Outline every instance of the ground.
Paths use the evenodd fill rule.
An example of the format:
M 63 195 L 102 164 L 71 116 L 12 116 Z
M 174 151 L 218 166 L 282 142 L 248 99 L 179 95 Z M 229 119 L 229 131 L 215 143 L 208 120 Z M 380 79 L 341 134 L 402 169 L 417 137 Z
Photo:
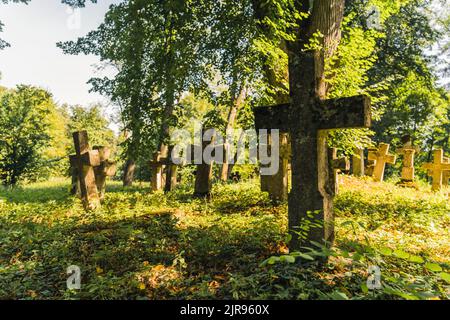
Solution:
M 69 181 L 63 180 L 32 184 L 18 189 L 0 189 L 0 299 L 254 299 L 450 299 L 450 202 L 445 192 L 434 194 L 423 184 L 420 191 L 398 187 L 390 183 L 375 183 L 368 180 L 342 176 L 339 195 L 335 200 L 337 240 L 333 250 L 327 250 L 314 244 L 300 252 L 287 252 L 287 204 L 272 205 L 265 194 L 260 192 L 257 180 L 235 184 L 215 185 L 211 202 L 192 198 L 190 186 L 183 186 L 169 194 L 150 194 L 148 185 L 142 184 L 130 189 L 123 189 L 118 182 L 110 182 L 102 210 L 85 214 L 79 200 L 69 196 Z M 75 264 L 81 268 L 81 290 L 69 290 L 66 286 L 66 268 Z M 381 273 L 382 289 L 370 290 L 366 285 L 369 266 L 379 266 Z M 322 265 L 316 261 L 322 255 L 331 255 L 328 264 Z

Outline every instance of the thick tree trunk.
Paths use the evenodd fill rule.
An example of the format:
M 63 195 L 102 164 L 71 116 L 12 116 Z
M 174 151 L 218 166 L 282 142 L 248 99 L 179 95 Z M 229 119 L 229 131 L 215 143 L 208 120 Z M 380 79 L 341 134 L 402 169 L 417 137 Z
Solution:
M 125 187 L 131 187 L 133 183 L 134 179 L 135 170 L 136 168 L 136 164 L 134 160 L 132 159 L 128 159 L 124 166 L 123 185 Z
M 243 85 L 239 91 L 239 95 L 235 98 L 233 103 L 230 108 L 227 120 L 226 135 L 231 137 L 232 139 L 233 135 L 233 130 L 235 127 L 237 114 L 239 110 L 242 106 L 245 100 L 246 96 L 246 90 Z M 220 181 L 227 181 L 229 177 L 230 172 L 229 171 L 230 164 L 229 163 L 229 156 L 231 147 L 226 138 L 224 146 L 224 160 L 221 166 L 220 171 Z

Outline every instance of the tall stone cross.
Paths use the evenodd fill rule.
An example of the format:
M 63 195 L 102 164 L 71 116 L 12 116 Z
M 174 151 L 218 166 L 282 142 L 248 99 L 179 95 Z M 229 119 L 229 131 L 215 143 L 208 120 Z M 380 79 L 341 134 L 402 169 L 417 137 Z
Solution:
M 330 163 L 327 140 L 328 130 L 335 130 L 347 128 L 365 128 L 370 126 L 370 99 L 364 96 L 359 96 L 337 99 L 327 99 L 331 84 L 326 70 L 326 63 L 335 53 L 341 38 L 341 25 L 344 14 L 345 0 L 310 1 L 306 0 L 291 1 L 297 12 L 308 12 L 308 15 L 299 21 L 299 27 L 294 30 L 295 38 L 291 41 L 286 41 L 286 48 L 288 59 L 289 89 L 290 104 L 267 107 L 255 110 L 256 129 L 279 129 L 283 132 L 290 132 L 292 155 L 291 169 L 292 173 L 292 185 L 288 201 L 289 228 L 292 238 L 289 244 L 290 249 L 298 250 L 305 245 L 310 246 L 310 240 L 330 244 L 334 241 L 334 220 L 333 205 L 334 189 L 330 182 L 333 172 L 330 168 Z M 262 1 L 253 1 L 256 12 L 264 15 Z M 319 41 L 319 46 L 311 45 L 311 39 Z M 313 224 L 307 223 L 313 220 Z
M 291 104 L 285 104 L 256 108 L 254 112 L 255 118 L 255 126 L 257 130 L 266 129 L 277 129 L 284 133 L 290 133 L 292 149 L 292 189 L 289 195 L 289 229 L 297 232 L 302 220 L 311 212 L 316 214 L 316 219 L 321 221 L 323 225 L 319 230 L 309 230 L 308 240 L 330 243 L 334 240 L 334 218 L 332 202 L 335 191 L 335 185 L 330 183 L 334 178 L 335 172 L 329 172 L 329 160 L 328 148 L 322 149 L 323 144 L 319 143 L 319 137 L 326 130 L 353 128 L 369 128 L 371 123 L 370 100 L 367 96 L 358 96 L 336 99 L 321 100 L 314 95 L 309 100 L 314 105 L 309 107 L 316 111 L 310 124 L 310 132 L 304 137 L 303 128 L 299 128 L 299 119 L 302 115 L 297 113 Z M 307 167 L 312 165 L 314 171 L 297 173 L 297 168 L 303 164 Z M 310 139 L 310 150 L 302 149 L 303 139 Z M 298 247 L 302 241 L 298 239 L 294 241 L 293 247 Z M 325 170 L 327 174 L 323 176 Z
M 394 164 L 396 160 L 396 156 L 389 154 L 389 144 L 384 143 L 380 143 L 379 148 L 375 151 L 376 150 L 369 151 L 368 159 L 375 162 L 375 166 L 374 167 L 372 176 L 375 181 L 383 181 L 386 163 Z
M 432 163 L 425 163 L 421 168 L 431 171 L 432 177 L 432 191 L 439 191 L 442 187 L 444 172 L 450 171 L 450 163 L 445 163 L 444 158 L 444 153 L 443 149 L 434 150 L 433 155 L 434 155 Z
M 202 145 L 191 145 L 191 155 L 195 153 L 197 149 L 202 155 L 202 160 L 200 164 L 197 164 L 195 175 L 194 193 L 194 197 L 203 198 L 209 199 L 211 195 L 211 191 L 213 174 L 213 162 L 206 162 L 203 158 L 203 154 L 206 148 L 214 145 L 215 137 L 211 137 L 211 141 L 202 140 Z
M 73 138 L 76 154 L 75 156 L 72 156 L 73 161 L 76 166 L 78 175 L 80 193 L 84 208 L 87 210 L 91 210 L 100 206 L 100 198 L 98 192 L 95 176 L 94 167 L 101 165 L 100 156 L 98 150 L 91 150 L 89 144 L 87 131 L 73 132 Z

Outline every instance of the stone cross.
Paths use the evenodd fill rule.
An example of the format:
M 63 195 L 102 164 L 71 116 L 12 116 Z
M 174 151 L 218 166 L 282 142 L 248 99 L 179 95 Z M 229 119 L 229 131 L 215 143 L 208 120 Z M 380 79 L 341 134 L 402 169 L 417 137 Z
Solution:
M 376 162 L 375 160 L 372 160 L 368 158 L 367 160 L 367 164 L 365 166 L 364 172 L 366 176 L 372 177 L 373 175 L 374 170 Z M 368 148 L 368 153 L 375 153 L 377 152 L 377 148 Z
M 70 168 L 71 180 L 71 185 L 70 194 L 79 196 L 81 195 L 80 190 L 80 182 L 78 172 L 77 156 L 75 155 L 69 155 Z
M 352 160 L 352 172 L 354 176 L 359 177 L 363 176 L 365 175 L 364 158 L 364 149 L 359 148 L 355 148 L 353 153 Z
M 350 162 L 348 158 L 346 157 L 342 157 L 338 158 L 337 153 L 337 149 L 335 148 L 330 148 L 329 151 L 330 167 L 332 171 L 333 169 L 333 175 L 329 177 L 333 179 L 330 182 L 330 186 L 334 186 L 334 194 L 338 194 L 338 174 L 342 172 L 343 173 L 348 173 L 350 170 Z
M 109 159 L 111 152 L 109 148 L 101 146 L 94 146 L 91 152 L 93 153 L 98 152 L 100 163 L 99 165 L 93 165 L 94 170 L 95 178 L 97 189 L 100 199 L 104 198 L 106 182 L 106 178 L 116 175 L 116 166 L 115 162 Z M 72 178 L 71 194 L 76 195 L 81 195 L 80 186 L 80 182 L 78 174 L 77 161 L 77 155 L 69 155 L 70 162 L 70 166 Z
M 207 139 L 204 133 L 211 130 L 206 127 L 203 127 L 201 137 L 203 137 L 201 145 L 195 144 L 188 146 L 187 151 L 189 159 L 194 159 L 197 166 L 195 173 L 194 196 L 195 197 L 210 199 L 211 194 L 214 160 L 215 158 L 218 162 L 220 156 L 223 161 L 224 153 L 224 144 L 216 144 L 217 134 L 215 129 Z M 213 159 L 206 159 L 205 155 L 213 157 Z M 201 155 L 201 159 L 197 159 L 197 155 Z M 207 148 L 209 152 L 205 152 Z
M 449 186 L 450 175 L 450 171 L 444 171 L 443 174 L 443 186 Z M 450 158 L 444 157 L 444 163 L 450 163 Z
M 85 210 L 93 210 L 100 206 L 100 201 L 95 176 L 94 167 L 100 165 L 100 158 L 98 150 L 91 150 L 89 144 L 87 131 L 73 132 L 73 138 L 76 154 L 77 155 L 71 157 L 74 165 L 75 165 L 78 176 L 80 194 Z
M 442 187 L 444 172 L 449 171 L 450 169 L 450 163 L 445 163 L 444 158 L 444 153 L 443 149 L 438 149 L 433 151 L 433 155 L 434 155 L 432 163 L 425 163 L 421 168 L 431 171 L 430 173 L 432 176 L 432 191 L 439 191 Z
M 418 150 L 418 148 L 413 146 L 411 140 L 406 140 L 402 148 L 398 149 L 397 152 L 403 155 L 401 178 L 402 183 L 403 182 L 413 182 L 415 178 L 415 174 L 414 161 L 415 154 Z
M 152 191 L 157 191 L 162 190 L 164 185 L 164 191 L 168 192 L 174 190 L 177 184 L 177 165 L 172 162 L 171 157 L 173 146 L 169 147 L 168 155 L 164 156 L 158 150 L 154 155 L 152 161 L 150 161 L 151 171 L 152 172 L 151 179 L 151 187 Z M 164 169 L 168 168 L 166 174 L 164 174 Z
M 384 174 L 386 163 L 394 164 L 396 160 L 396 155 L 389 155 L 389 144 L 381 143 L 376 151 L 369 151 L 368 160 L 375 161 L 375 165 L 373 171 L 372 177 L 373 177 L 375 181 L 383 181 L 384 178 Z
M 197 164 L 195 175 L 194 197 L 205 198 L 209 199 L 211 195 L 212 180 L 213 174 L 213 162 L 208 163 L 204 161 L 203 156 L 201 164 Z M 199 147 L 202 155 L 207 147 L 213 145 L 215 140 L 214 137 L 209 141 L 202 141 L 202 146 L 196 145 L 192 145 L 190 149 L 195 152 Z
M 329 155 L 325 145 L 326 130 L 353 128 L 369 128 L 371 123 L 370 100 L 367 96 L 358 96 L 345 98 L 324 100 L 317 97 L 314 90 L 308 91 L 299 87 L 305 96 L 302 108 L 314 110 L 314 112 L 300 114 L 296 106 L 289 104 L 284 104 L 273 106 L 256 108 L 254 112 L 256 129 L 277 129 L 285 133 L 290 133 L 292 149 L 292 187 L 289 197 L 289 228 L 293 233 L 292 247 L 297 248 L 301 246 L 302 241 L 295 233 L 304 218 L 308 218 L 309 213 L 314 213 L 316 219 L 322 222 L 320 228 L 308 230 L 307 239 L 328 244 L 332 243 L 334 239 L 334 220 L 333 205 L 334 187 L 329 186 L 330 180 L 329 163 L 328 159 Z M 314 80 L 313 71 L 306 69 L 304 79 L 308 79 L 306 74 Z M 311 121 L 300 120 L 308 127 L 299 126 L 300 117 L 308 117 Z M 304 68 L 312 67 L 304 64 Z M 307 60 L 310 65 L 312 60 Z
M 279 144 L 280 148 L 279 157 L 279 169 L 277 173 L 273 176 L 265 175 L 260 175 L 261 185 L 261 191 L 268 192 L 270 199 L 275 202 L 286 201 L 288 197 L 288 182 L 289 172 L 288 168 L 291 156 L 291 151 L 289 139 L 287 133 L 282 133 L 278 136 L 280 141 Z M 269 134 L 267 135 L 268 141 L 268 150 L 270 153 L 271 147 L 271 135 Z
M 106 187 L 106 181 L 107 177 L 111 177 L 115 175 L 117 170 L 116 165 L 114 161 L 110 160 L 111 151 L 108 147 L 100 146 L 94 146 L 93 149 L 98 151 L 100 159 L 100 165 L 94 167 L 94 171 L 95 175 L 96 183 L 100 199 L 104 198 Z

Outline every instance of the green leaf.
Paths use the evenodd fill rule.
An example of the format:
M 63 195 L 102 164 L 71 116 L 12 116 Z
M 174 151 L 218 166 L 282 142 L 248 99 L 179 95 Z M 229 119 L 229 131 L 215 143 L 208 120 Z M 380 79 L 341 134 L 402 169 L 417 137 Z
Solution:
M 392 249 L 391 249 L 387 247 L 383 247 L 379 249 L 379 252 L 384 255 L 388 256 L 392 255 L 393 252 Z
M 315 259 L 308 254 L 299 252 L 298 251 L 298 255 L 299 257 L 304 259 L 307 260 L 313 261 Z
M 272 265 L 279 261 L 280 259 L 277 257 L 269 257 L 271 258 L 267 259 L 267 263 L 270 265 Z
M 366 283 L 364 281 L 361 285 L 361 290 L 362 288 L 363 293 L 367 294 L 369 291 L 369 290 Z
M 339 291 L 334 291 L 330 294 L 329 295 L 330 299 L 335 300 L 349 300 L 348 296 L 344 293 Z
M 440 275 L 441 278 L 445 281 L 450 284 L 450 274 L 445 272 L 441 272 Z
M 286 256 L 282 256 L 280 257 L 280 261 L 290 263 L 294 263 L 295 261 L 295 257 L 287 255 Z
M 425 264 L 425 268 L 426 268 L 431 271 L 434 272 L 440 272 L 442 271 L 442 267 L 438 264 L 434 263 L 432 263 L 429 262 Z
M 409 257 L 409 261 L 416 263 L 424 263 L 424 261 L 422 257 L 414 255 L 412 255 Z
M 393 254 L 397 257 L 401 259 L 408 259 L 410 258 L 410 254 L 404 251 L 400 250 L 395 250 Z
M 389 287 L 385 287 L 383 291 L 388 294 L 390 294 L 395 295 L 407 300 L 419 300 L 419 298 L 414 295 Z

